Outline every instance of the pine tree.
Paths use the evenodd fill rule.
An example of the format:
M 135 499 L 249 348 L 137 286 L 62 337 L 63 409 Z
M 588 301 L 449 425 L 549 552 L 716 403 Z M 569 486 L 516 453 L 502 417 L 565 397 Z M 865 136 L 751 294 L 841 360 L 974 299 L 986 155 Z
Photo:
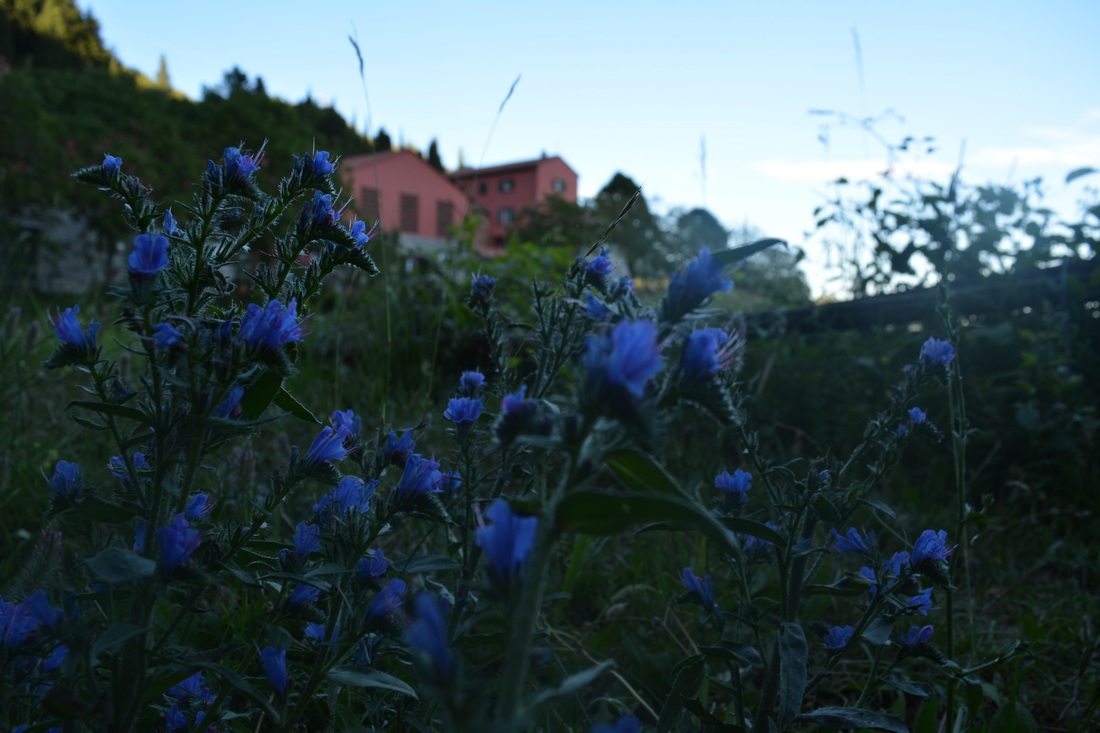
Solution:
M 443 172 L 445 169 L 440 156 L 436 139 L 433 138 L 430 143 L 427 155 L 427 163 L 437 170 Z
M 167 91 L 171 90 L 171 86 L 169 74 L 165 55 L 161 54 L 158 68 L 155 79 L 155 84 L 157 88 Z

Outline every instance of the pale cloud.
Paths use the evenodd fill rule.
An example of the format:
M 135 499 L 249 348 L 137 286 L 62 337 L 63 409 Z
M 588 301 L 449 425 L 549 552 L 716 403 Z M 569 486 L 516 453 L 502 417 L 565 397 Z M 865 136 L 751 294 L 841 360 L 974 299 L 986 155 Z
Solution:
M 855 180 L 863 180 L 876 177 L 887 171 L 888 165 L 886 159 L 872 160 L 855 160 L 803 161 L 767 160 L 756 163 L 754 167 L 766 177 L 783 181 L 812 182 L 820 183 L 832 181 L 844 177 Z M 954 169 L 951 165 L 931 160 L 919 160 L 896 163 L 893 168 L 893 174 L 900 177 L 913 176 L 929 178 L 941 177 L 953 173 Z
M 1011 147 L 987 147 L 979 149 L 967 161 L 980 166 L 1040 165 L 1065 166 L 1072 167 L 1100 163 L 1100 135 L 1077 135 L 1071 138 L 1062 138 L 1060 142 L 1046 146 L 1034 145 Z

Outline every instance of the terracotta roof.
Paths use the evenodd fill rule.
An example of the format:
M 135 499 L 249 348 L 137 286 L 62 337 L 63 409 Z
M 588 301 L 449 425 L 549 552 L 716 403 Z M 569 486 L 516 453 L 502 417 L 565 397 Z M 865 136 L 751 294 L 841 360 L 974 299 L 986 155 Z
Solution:
M 520 170 L 537 167 L 540 163 L 551 160 L 558 160 L 572 170 L 559 156 L 545 156 L 535 159 L 479 168 L 462 168 L 446 175 L 453 179 L 463 179 L 481 175 L 488 175 Z

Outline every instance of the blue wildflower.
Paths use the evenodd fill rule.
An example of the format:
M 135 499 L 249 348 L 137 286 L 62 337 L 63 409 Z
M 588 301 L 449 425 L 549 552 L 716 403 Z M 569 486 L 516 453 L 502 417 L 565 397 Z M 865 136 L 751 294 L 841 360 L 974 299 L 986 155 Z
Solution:
M 534 545 L 538 524 L 538 517 L 523 517 L 515 513 L 504 499 L 496 499 L 485 512 L 485 516 L 491 523 L 483 525 L 476 530 L 475 543 L 485 552 L 488 563 L 500 588 L 507 588 L 514 579 L 522 574 L 523 566 Z
M 169 241 L 163 234 L 141 234 L 134 238 L 134 248 L 128 258 L 128 269 L 131 277 L 141 279 L 151 279 L 167 267 L 169 263 L 168 255 Z
M 169 709 L 165 712 L 166 726 L 167 733 L 173 733 L 186 730 L 189 722 L 186 715 L 181 711 L 177 702 L 173 702 Z
M 298 608 L 310 604 L 314 604 L 318 602 L 320 595 L 320 590 L 316 587 L 303 582 L 296 585 L 287 602 L 288 608 Z
M 712 608 L 715 601 L 713 587 L 709 574 L 702 579 L 695 575 L 691 567 L 685 567 L 682 571 L 680 577 L 680 581 L 700 604 L 708 609 Z
M 260 657 L 266 678 L 279 695 L 285 697 L 287 683 L 286 662 L 286 654 L 285 647 L 281 646 L 277 649 L 271 646 L 266 646 L 261 651 Z
M 346 428 L 342 427 L 335 429 L 329 426 L 324 426 L 314 440 L 306 454 L 305 459 L 307 464 L 315 465 L 330 461 L 340 461 L 346 459 L 348 452 L 344 445 L 348 435 Z
M 903 424 L 898 426 L 896 432 L 898 439 L 904 438 L 908 435 L 909 431 L 909 427 Z
M 728 339 L 727 333 L 718 328 L 706 328 L 692 333 L 685 339 L 681 362 L 681 367 L 685 379 L 690 382 L 701 382 L 706 381 L 719 372 L 724 366 L 721 352 L 721 348 Z
M 363 514 L 369 512 L 370 502 L 380 482 L 375 479 L 365 482 L 355 476 L 347 476 L 340 480 L 337 486 L 332 489 L 313 505 L 314 513 L 323 520 L 351 512 Z
M 31 635 L 38 626 L 29 607 L 23 603 L 12 604 L 4 601 L 0 597 L 0 646 L 13 650 L 21 646 Z
M 403 473 L 396 490 L 399 495 L 420 496 L 430 493 L 436 493 L 440 491 L 439 487 L 442 480 L 442 476 L 438 462 L 424 458 L 418 454 L 410 454 L 406 460 Z
M 136 523 L 135 530 L 135 535 L 132 547 L 132 551 L 137 554 L 144 554 L 145 548 L 145 540 L 147 529 L 147 525 L 144 520 L 140 520 Z
M 318 177 L 330 175 L 334 172 L 335 167 L 333 163 L 329 161 L 330 155 L 329 151 L 316 151 L 311 162 L 311 169 L 313 177 Z
M 830 530 L 832 535 L 835 540 L 834 548 L 841 554 L 848 552 L 856 552 L 866 554 L 870 553 L 869 545 L 873 542 L 875 535 L 874 531 L 867 533 L 866 537 L 861 536 L 858 530 L 854 527 L 850 527 L 845 536 L 840 535 L 835 529 Z
M 406 637 L 410 649 L 429 662 L 437 677 L 446 679 L 454 668 L 454 655 L 450 646 L 445 615 L 445 607 L 427 592 L 420 592 L 415 598 L 413 603 L 416 619 L 409 628 Z
M 467 427 L 480 417 L 483 407 L 483 400 L 479 398 L 461 397 L 449 399 L 447 408 L 444 412 L 444 417 L 453 422 L 461 428 Z
M 471 301 L 476 304 L 487 304 L 490 300 L 492 292 L 497 282 L 495 278 L 485 275 L 474 275 L 472 278 L 470 296 Z
M 338 214 L 333 206 L 333 196 L 329 194 L 325 194 L 316 190 L 310 207 L 310 218 L 314 226 L 320 228 L 330 227 L 335 224 L 338 218 Z
M 292 298 L 285 308 L 279 300 L 272 300 L 263 308 L 255 304 L 250 304 L 240 326 L 239 337 L 249 347 L 259 352 L 273 352 L 289 342 L 299 342 L 303 340 L 303 332 L 301 326 L 297 321 L 297 300 Z
M 920 354 L 920 361 L 930 366 L 945 366 L 951 362 L 954 356 L 954 348 L 949 342 L 933 338 L 929 338 L 922 346 Z
M 330 639 L 326 639 L 326 623 L 307 622 L 304 633 L 305 637 L 319 643 L 323 642 Z M 339 635 L 340 626 L 338 623 L 334 625 L 332 632 L 332 639 L 336 639 Z
M 369 552 L 369 554 L 360 559 L 357 565 L 358 576 L 360 580 L 368 581 L 383 577 L 388 571 L 389 567 L 389 563 L 385 558 L 381 548 L 375 548 Z
M 53 476 L 49 479 L 48 484 L 55 493 L 61 496 L 72 497 L 78 494 L 84 488 L 84 482 L 79 473 L 79 465 L 62 460 L 56 464 Z
M 927 644 L 932 638 L 935 628 L 931 625 L 926 625 L 922 627 L 915 626 L 906 632 L 902 633 L 899 637 L 899 642 L 906 647 L 913 648 Z
M 910 562 L 910 554 L 906 551 L 901 551 L 893 554 L 889 560 L 887 560 L 884 566 L 884 570 L 888 570 L 893 576 L 897 577 L 901 576 L 905 568 Z
M 182 342 L 184 338 L 183 333 L 167 322 L 155 324 L 153 331 L 153 342 L 156 349 L 161 350 L 170 348 Z
M 535 423 L 539 406 L 539 401 L 525 398 L 526 390 L 526 385 L 522 385 L 517 392 L 508 394 L 502 399 L 500 414 L 495 429 L 497 439 L 504 445 L 511 443 L 515 438 L 524 433 L 533 431 L 536 427 Z
M 610 276 L 614 269 L 613 264 L 609 256 L 609 249 L 605 246 L 601 247 L 600 254 L 592 259 L 588 264 L 586 270 L 586 276 L 588 280 L 602 286 L 608 276 Z
M 165 234 L 169 236 L 177 236 L 181 234 L 170 207 L 165 213 L 162 220 L 162 227 Z
M 441 479 L 438 487 L 440 491 L 445 493 L 457 491 L 463 484 L 463 480 L 461 475 L 457 469 L 451 469 L 446 471 L 441 471 Z
M 109 458 L 109 468 L 114 476 L 128 483 L 130 478 L 122 455 L 116 455 Z M 132 457 L 132 462 L 135 468 L 139 472 L 152 470 L 152 466 L 147 462 L 143 453 L 139 452 L 135 452 Z
M 604 384 L 625 390 L 635 397 L 641 397 L 647 384 L 660 370 L 660 351 L 657 341 L 656 325 L 648 321 L 622 321 L 614 328 L 609 336 L 587 338 L 584 360 L 590 386 L 597 395 Z
M 763 552 L 773 544 L 771 541 L 751 535 L 747 535 L 743 541 L 743 548 L 746 554 L 752 555 Z M 770 521 L 765 521 L 765 526 L 775 531 L 779 531 L 779 526 Z
M 260 167 L 263 156 L 263 149 L 254 155 L 242 152 L 238 147 L 229 147 L 224 150 L 223 156 L 226 179 L 230 182 L 243 182 L 250 178 Z
M 948 534 L 945 530 L 934 531 L 925 529 L 914 544 L 914 548 L 911 555 L 911 563 L 914 570 L 918 572 L 928 571 L 929 567 L 946 561 L 949 555 L 953 552 L 954 548 L 947 545 Z
M 161 571 L 166 574 L 187 562 L 190 557 L 201 542 L 201 531 L 191 529 L 183 513 L 178 513 L 168 525 L 156 530 L 155 534 L 160 544 L 160 563 Z
M 668 292 L 662 306 L 662 316 L 665 321 L 675 322 L 701 305 L 709 297 L 715 293 L 729 291 L 732 287 L 732 280 L 722 274 L 722 264 L 711 257 L 708 248 L 702 247 L 698 256 L 683 269 L 674 274 L 670 280 Z
M 206 517 L 213 508 L 213 500 L 212 502 L 206 493 L 196 493 L 189 501 L 185 509 L 185 518 L 190 521 L 200 521 Z
M 405 429 L 399 439 L 395 431 L 388 433 L 384 451 L 386 457 L 391 464 L 401 467 L 404 467 L 416 444 L 409 431 Z
M 843 627 L 835 626 L 830 627 L 824 638 L 824 642 L 827 649 L 834 650 L 843 649 L 854 632 L 854 628 L 849 625 Z
M 483 390 L 485 383 L 485 376 L 479 371 L 465 371 L 461 376 L 459 384 L 459 394 L 468 397 L 475 397 Z
M 715 476 L 714 485 L 724 493 L 728 499 L 742 507 L 747 501 L 747 491 L 751 488 L 752 474 L 737 468 L 732 475 L 725 471 Z
M 296 526 L 293 540 L 295 548 L 295 552 L 298 557 L 305 558 L 310 554 L 320 550 L 320 527 L 315 524 L 307 525 L 303 522 L 299 522 Z
M 614 723 L 602 723 L 596 724 L 591 728 L 591 733 L 640 733 L 641 729 L 641 723 L 636 717 L 628 713 L 623 715 L 619 720 Z
M 878 580 L 875 571 L 871 568 L 867 566 L 863 566 L 859 568 L 859 574 L 870 582 L 870 585 L 868 591 L 872 597 L 876 595 L 878 590 Z
M 38 625 L 45 628 L 54 629 L 64 616 L 64 612 L 60 608 L 54 609 L 50 604 L 46 592 L 40 588 L 25 597 L 22 602 L 28 609 Z
M 42 671 L 47 674 L 58 668 L 63 662 L 69 651 L 68 645 L 63 644 L 57 644 L 48 657 L 43 658 L 42 663 Z
M 205 703 L 211 702 L 214 698 L 209 689 L 204 684 L 204 678 L 202 672 L 196 672 L 176 685 L 174 685 L 169 689 L 168 694 L 185 703 L 193 697 L 198 699 Z
M 239 416 L 242 411 L 240 405 L 245 389 L 240 385 L 235 385 L 229 392 L 223 401 L 216 406 L 211 414 L 215 417 L 226 419 L 235 418 Z
M 933 602 L 931 597 L 934 589 L 930 587 L 923 590 L 916 595 L 909 598 L 907 606 L 918 611 L 923 615 L 927 615 L 928 611 L 933 609 Z
M 361 418 L 357 417 L 353 410 L 340 411 L 338 410 L 333 412 L 330 418 L 330 424 L 339 431 L 340 427 L 345 429 L 350 439 L 357 440 L 361 430 Z
M 376 220 L 368 232 L 366 222 L 361 220 L 357 220 L 352 223 L 350 234 L 356 241 L 356 248 L 361 248 L 374 238 L 377 234 L 379 229 L 379 222 Z
M 117 174 L 120 170 L 122 163 L 122 158 L 110 155 L 106 153 L 104 159 L 101 165 L 111 175 Z
M 611 312 L 604 303 L 597 298 L 591 293 L 586 293 L 586 302 L 583 308 L 585 315 L 594 320 L 601 321 L 606 320 L 611 317 Z
M 403 607 L 406 590 L 406 583 L 400 579 L 393 579 L 375 596 L 368 609 L 368 615 L 373 618 L 383 618 L 398 612 Z
M 915 425 L 925 422 L 927 416 L 925 412 L 918 407 L 913 407 L 907 411 L 910 422 L 910 424 Z
M 79 305 L 66 309 L 50 321 L 62 347 L 66 346 L 92 350 L 96 348 L 96 334 L 101 325 L 97 322 L 90 323 L 87 329 L 82 329 L 77 316 L 79 312 Z

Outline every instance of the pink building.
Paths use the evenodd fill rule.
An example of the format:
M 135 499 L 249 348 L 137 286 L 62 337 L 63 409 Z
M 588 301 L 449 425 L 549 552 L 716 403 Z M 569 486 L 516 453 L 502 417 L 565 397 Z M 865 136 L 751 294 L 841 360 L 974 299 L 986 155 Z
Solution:
M 355 204 L 361 218 L 368 221 L 379 220 L 382 231 L 399 231 L 403 243 L 415 249 L 433 248 L 452 238 L 451 227 L 461 223 L 469 205 L 466 194 L 445 176 L 425 162 L 419 155 L 407 150 L 386 152 L 340 158 L 339 172 L 355 196 Z
M 509 228 L 524 208 L 533 207 L 546 197 L 557 196 L 573 203 L 577 201 L 578 175 L 560 156 L 543 157 L 537 159 L 477 169 L 464 168 L 448 175 L 450 180 L 463 190 L 489 222 L 489 246 L 500 252 Z

